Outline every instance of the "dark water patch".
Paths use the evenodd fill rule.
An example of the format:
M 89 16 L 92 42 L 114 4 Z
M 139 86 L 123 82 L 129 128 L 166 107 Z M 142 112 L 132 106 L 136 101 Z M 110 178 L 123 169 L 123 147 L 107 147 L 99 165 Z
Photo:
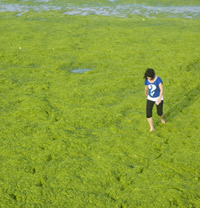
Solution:
M 93 71 L 90 69 L 78 68 L 80 69 L 75 69 L 70 71 L 73 73 L 78 73 L 82 74 L 89 71 Z

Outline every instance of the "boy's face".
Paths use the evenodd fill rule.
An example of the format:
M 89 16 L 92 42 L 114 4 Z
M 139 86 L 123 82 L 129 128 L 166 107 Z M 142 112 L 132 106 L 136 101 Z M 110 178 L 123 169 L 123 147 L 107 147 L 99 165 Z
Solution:
M 151 81 L 152 79 L 152 78 L 147 76 L 148 81 Z

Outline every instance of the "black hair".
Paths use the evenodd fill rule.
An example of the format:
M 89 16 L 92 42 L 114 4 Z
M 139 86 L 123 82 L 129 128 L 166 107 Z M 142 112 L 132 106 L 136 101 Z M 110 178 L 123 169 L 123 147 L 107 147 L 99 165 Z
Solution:
M 147 77 L 151 77 L 152 81 L 153 80 L 155 76 L 155 72 L 154 69 L 148 68 L 147 69 L 144 75 L 144 79 L 147 79 Z

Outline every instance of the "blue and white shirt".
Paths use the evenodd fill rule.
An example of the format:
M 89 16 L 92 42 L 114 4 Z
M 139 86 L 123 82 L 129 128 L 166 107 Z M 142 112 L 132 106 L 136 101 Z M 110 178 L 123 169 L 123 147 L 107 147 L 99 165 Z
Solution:
M 159 84 L 162 83 L 163 83 L 163 82 L 160 77 L 157 77 L 155 81 L 152 83 L 149 82 L 147 78 L 145 81 L 145 85 L 147 85 L 149 90 L 148 91 L 148 95 L 147 99 L 153 101 L 155 101 L 155 103 L 160 95 L 160 91 Z M 163 95 L 161 99 L 162 101 L 163 99 Z

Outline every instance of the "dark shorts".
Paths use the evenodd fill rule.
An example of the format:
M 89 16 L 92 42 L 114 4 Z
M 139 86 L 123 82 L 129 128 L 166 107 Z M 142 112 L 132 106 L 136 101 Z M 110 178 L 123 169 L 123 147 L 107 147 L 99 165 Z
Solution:
M 146 109 L 146 116 L 147 118 L 151 118 L 152 117 L 152 113 L 153 107 L 155 103 L 154 101 L 147 100 Z M 157 109 L 157 114 L 160 116 L 164 115 L 163 114 L 163 99 L 159 105 L 156 105 Z

